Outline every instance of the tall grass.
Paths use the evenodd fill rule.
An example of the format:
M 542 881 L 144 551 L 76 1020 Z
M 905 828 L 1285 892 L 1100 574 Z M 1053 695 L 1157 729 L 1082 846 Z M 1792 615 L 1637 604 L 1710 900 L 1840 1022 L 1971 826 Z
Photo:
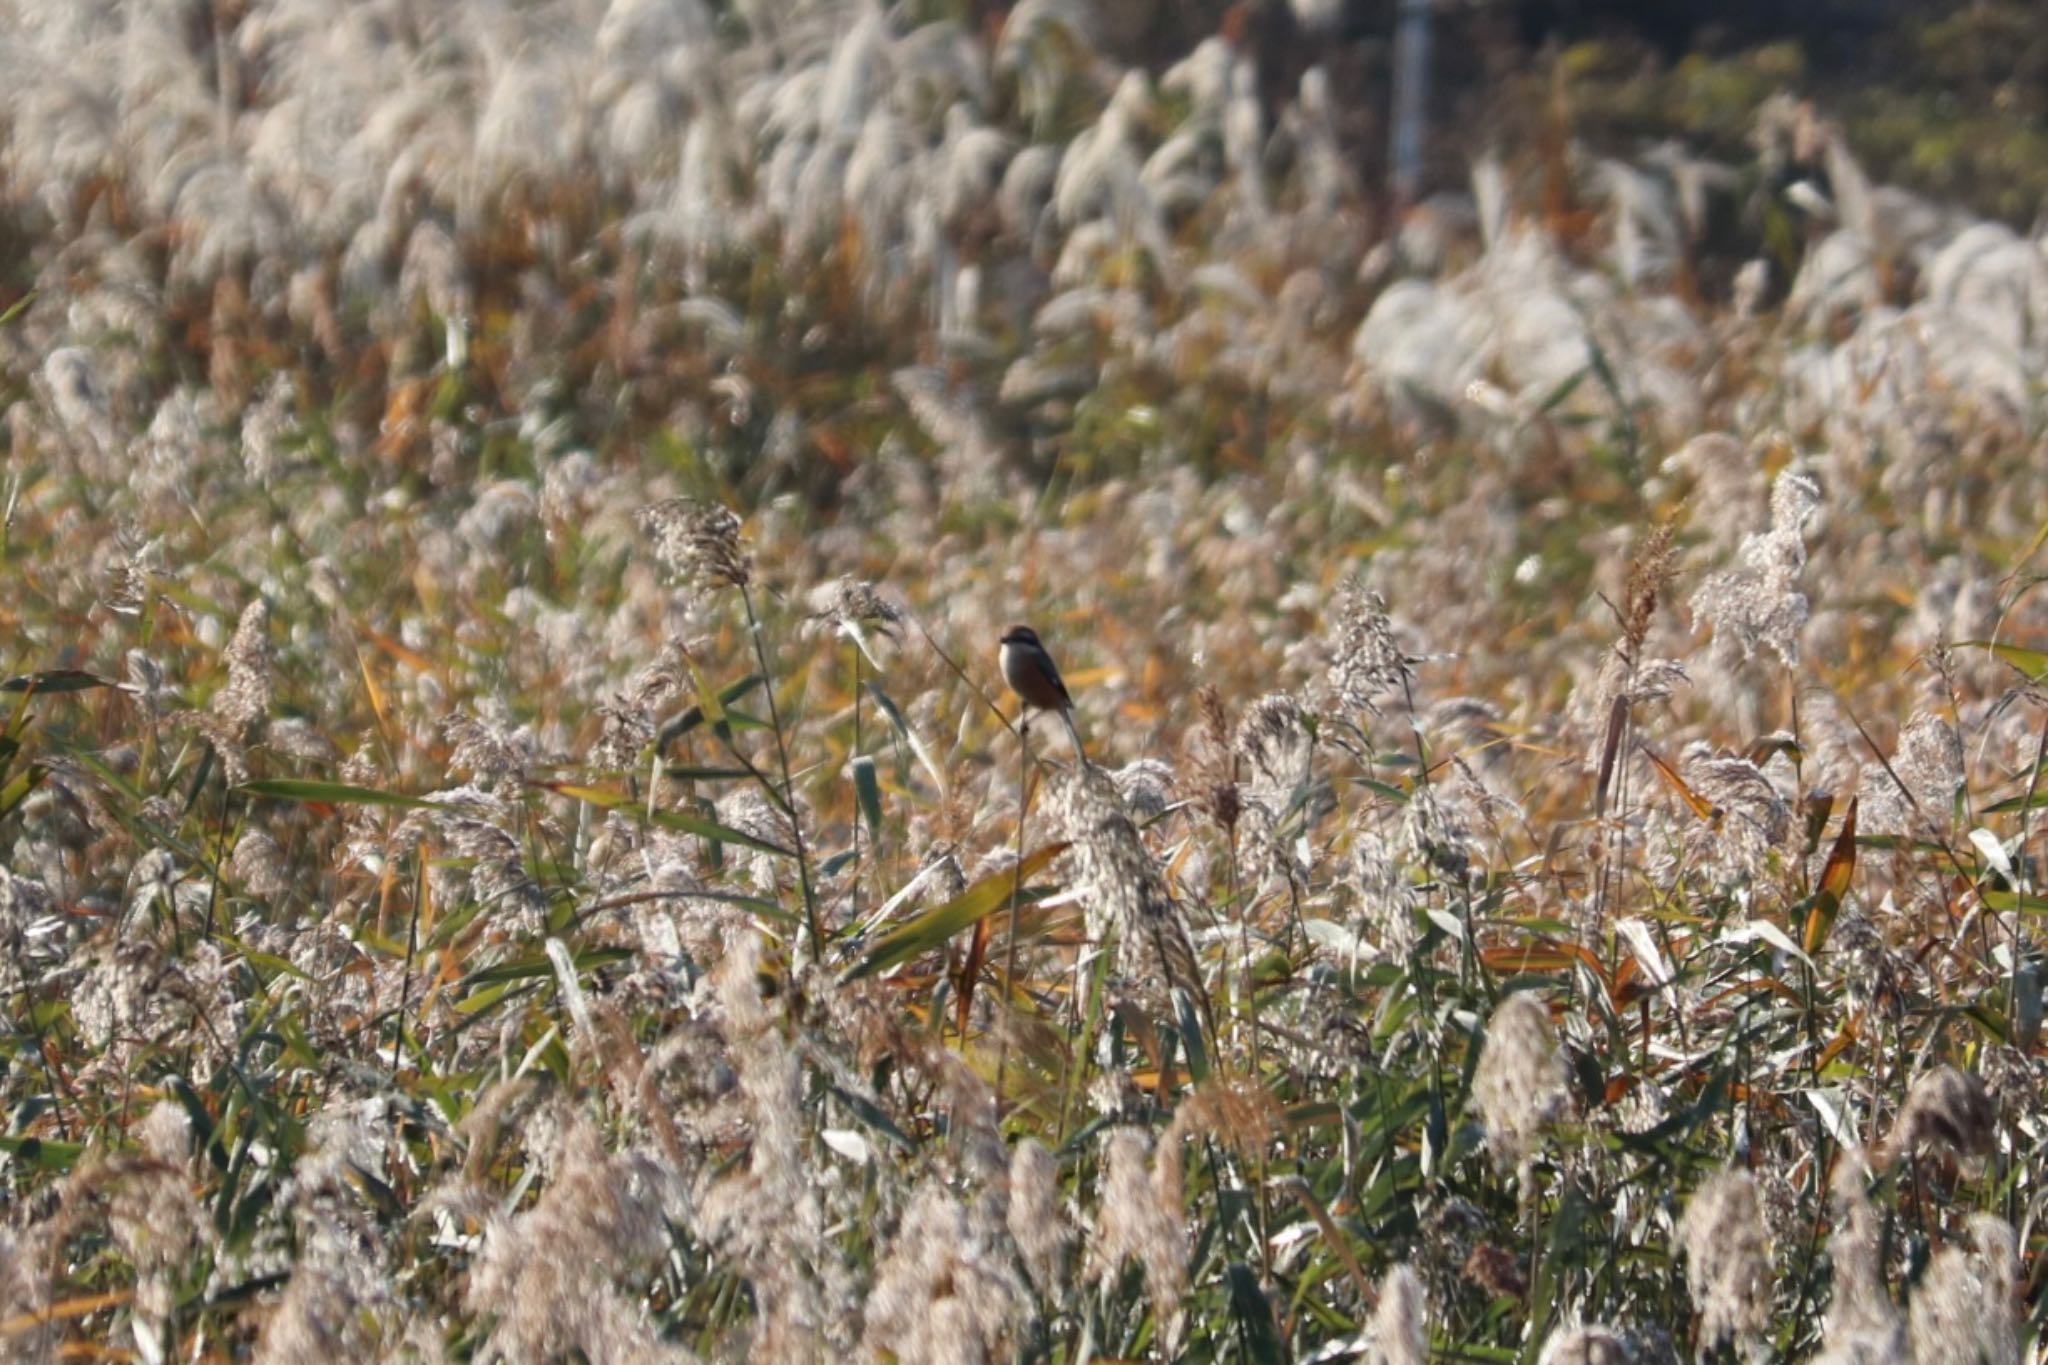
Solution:
M 0 341 L 8 440 L 0 677 L 1 1357 L 228 1360 L 1821 1360 L 2012 1361 L 2039 1355 L 2043 679 L 2040 244 L 1951 214 L 1931 227 L 1858 175 L 1840 132 L 1788 101 L 1758 110 L 1759 160 L 1692 184 L 1679 162 L 1487 161 L 1376 244 L 1318 73 L 1262 123 L 1249 58 L 1221 36 L 1154 78 L 1118 67 L 1092 10 L 1031 3 L 990 34 L 939 8 L 608 6 L 318 8 L 285 3 L 207 12 L 18 5 L 0 232 L 23 245 Z M 1687 184 L 1730 207 L 1784 157 L 1865 198 L 1800 249 L 1796 276 L 1728 270 L 1684 216 Z M 1060 654 L 1096 763 L 1036 743 L 999 702 L 996 639 L 1023 618 Z M 1739 244 L 1765 259 L 1776 199 Z

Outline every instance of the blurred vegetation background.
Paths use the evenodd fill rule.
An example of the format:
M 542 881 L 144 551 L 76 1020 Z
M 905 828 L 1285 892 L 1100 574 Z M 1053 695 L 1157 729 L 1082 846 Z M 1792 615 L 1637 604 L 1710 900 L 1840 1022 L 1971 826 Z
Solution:
M 1606 152 L 1628 152 L 1642 141 L 1683 136 L 1722 156 L 1741 150 L 1756 103 L 1778 89 L 1793 88 L 1835 113 L 1874 176 L 2023 225 L 2048 205 L 2048 7 L 2027 0 L 1436 0 L 1435 76 L 1440 92 L 1430 147 L 1435 187 L 1461 184 L 1473 154 L 1489 149 L 1512 155 L 1567 121 L 1571 132 Z M 1384 174 L 1385 95 L 1392 77 L 1393 38 L 1405 0 L 1318 0 L 1172 4 L 1142 0 L 1113 6 L 1122 59 L 1162 69 L 1213 32 L 1235 33 L 1255 50 L 1266 92 L 1284 98 L 1311 63 L 1329 68 L 1362 164 Z M 979 4 L 984 23 L 995 23 L 1009 6 Z

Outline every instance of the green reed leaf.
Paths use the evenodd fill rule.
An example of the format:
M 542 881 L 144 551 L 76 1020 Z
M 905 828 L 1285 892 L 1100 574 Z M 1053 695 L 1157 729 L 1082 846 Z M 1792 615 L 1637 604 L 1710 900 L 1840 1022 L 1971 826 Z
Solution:
M 940 947 L 955 934 L 1008 907 L 1016 887 L 1044 868 L 1069 845 L 1063 841 L 1043 846 L 1027 855 L 1020 866 L 995 871 L 970 886 L 961 895 L 910 920 L 875 942 L 861 961 L 844 973 L 841 979 L 846 982 L 880 972 Z

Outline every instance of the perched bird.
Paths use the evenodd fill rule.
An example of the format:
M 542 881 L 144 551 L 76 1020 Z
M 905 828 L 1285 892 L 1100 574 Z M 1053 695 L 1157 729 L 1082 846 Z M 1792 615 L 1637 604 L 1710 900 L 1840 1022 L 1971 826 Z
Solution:
M 1006 683 L 1029 709 L 1055 712 L 1066 726 L 1076 752 L 1085 765 L 1088 761 L 1071 714 L 1073 703 L 1056 664 L 1032 627 L 1013 624 L 1001 639 L 1000 666 Z

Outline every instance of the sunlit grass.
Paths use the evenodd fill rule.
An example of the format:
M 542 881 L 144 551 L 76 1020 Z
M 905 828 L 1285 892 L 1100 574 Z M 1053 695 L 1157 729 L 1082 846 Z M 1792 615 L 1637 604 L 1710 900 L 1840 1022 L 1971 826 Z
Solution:
M 1694 70 L 1710 133 L 1754 127 L 1758 164 L 1491 159 L 1380 243 L 1313 82 L 1274 109 L 1246 102 L 1226 43 L 1151 81 L 1116 69 L 1060 6 L 1023 7 L 1000 36 L 827 5 L 772 35 L 738 14 L 618 4 L 595 35 L 527 13 L 253 10 L 210 38 L 120 5 L 70 31 L 42 12 L 25 50 L 106 96 L 108 123 L 13 96 L 6 229 L 26 243 L 36 291 L 0 325 L 0 401 L 9 404 L 0 608 L 1 1357 L 232 1360 L 1320 1360 L 2017 1359 L 2038 1348 L 2042 680 L 2048 673 L 2037 243 L 1864 185 L 1841 129 Z M 1093 770 L 1051 723 L 1021 734 L 995 642 L 1023 620 L 1059 654 Z M 1773 200 L 1725 245 L 1689 215 L 1689 175 L 1724 219 L 1776 155 L 1829 182 L 1831 219 Z M 276 109 L 286 88 L 363 139 L 328 148 Z M 162 52 L 151 99 L 115 78 Z M 193 172 L 226 99 L 228 151 Z

